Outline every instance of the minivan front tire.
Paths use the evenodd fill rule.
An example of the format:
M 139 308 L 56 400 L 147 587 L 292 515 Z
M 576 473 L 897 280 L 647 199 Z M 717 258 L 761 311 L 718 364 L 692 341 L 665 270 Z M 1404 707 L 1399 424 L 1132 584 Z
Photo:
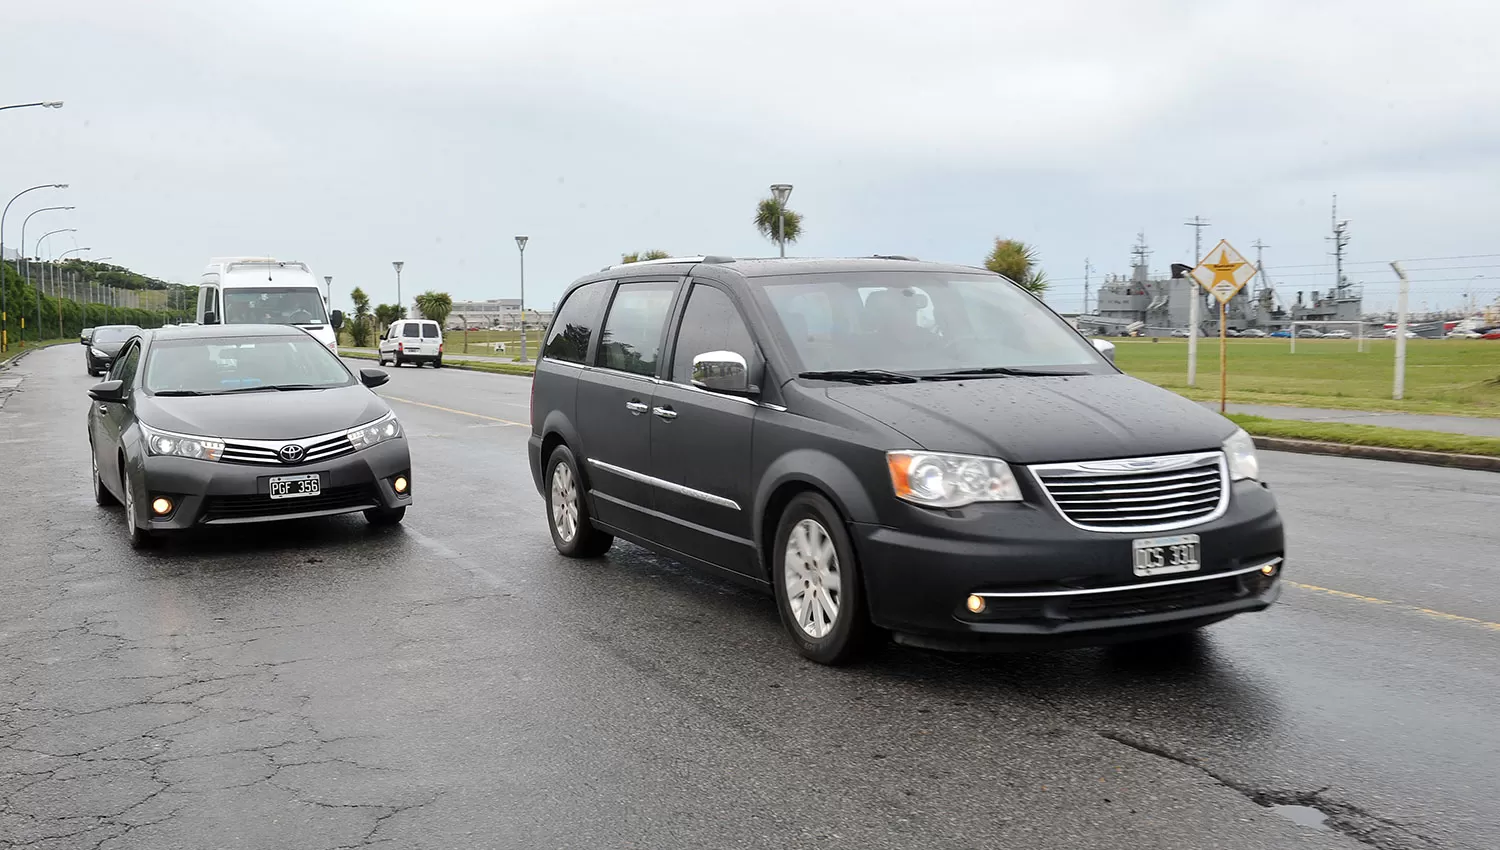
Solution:
M 851 541 L 838 510 L 821 494 L 806 492 L 794 497 L 783 512 L 774 538 L 772 579 L 781 619 L 799 652 L 812 661 L 828 665 L 842 665 L 856 660 L 869 649 L 877 632 L 869 620 L 863 583 Z
M 572 558 L 595 558 L 607 553 L 614 541 L 613 536 L 599 530 L 593 526 L 575 457 L 567 446 L 559 445 L 550 454 L 547 464 L 546 511 L 549 528 L 556 548 L 562 555 Z

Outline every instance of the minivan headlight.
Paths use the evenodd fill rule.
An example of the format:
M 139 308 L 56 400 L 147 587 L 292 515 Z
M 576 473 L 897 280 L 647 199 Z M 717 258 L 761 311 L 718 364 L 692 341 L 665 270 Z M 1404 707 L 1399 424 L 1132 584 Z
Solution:
M 1227 460 L 1231 480 L 1259 480 L 1259 467 L 1254 442 L 1250 435 L 1242 429 L 1238 429 L 1221 444 Z
M 1022 497 L 1018 483 L 1008 464 L 1001 460 L 976 456 L 903 450 L 887 452 L 888 468 L 896 497 L 924 507 L 953 508 L 980 502 L 1020 501 Z
M 357 451 L 383 442 L 401 437 L 403 432 L 400 425 L 393 412 L 368 424 L 352 430 L 348 432 L 348 437 Z
M 222 456 L 225 446 L 224 441 L 211 437 L 184 435 L 160 431 L 141 425 L 148 453 L 155 456 L 168 456 L 183 457 L 208 461 L 218 461 Z

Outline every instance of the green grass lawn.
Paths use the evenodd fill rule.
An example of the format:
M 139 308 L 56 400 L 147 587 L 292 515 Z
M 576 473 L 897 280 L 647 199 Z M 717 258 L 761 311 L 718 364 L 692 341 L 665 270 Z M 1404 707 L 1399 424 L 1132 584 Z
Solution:
M 1287 339 L 1228 340 L 1228 398 L 1232 402 L 1500 417 L 1500 340 L 1408 340 L 1404 400 L 1392 401 L 1395 343 L 1391 340 L 1366 340 L 1366 353 L 1358 353 L 1355 340 L 1297 340 L 1297 352 L 1292 354 Z M 1201 401 L 1219 398 L 1219 351 L 1217 338 L 1200 340 L 1197 387 L 1186 386 L 1187 340 L 1110 339 L 1116 344 L 1116 362 L 1126 373 Z
M 518 358 L 520 353 L 520 331 L 470 331 L 466 333 L 461 331 L 445 331 L 444 342 L 444 357 L 467 354 L 499 357 Z M 540 329 L 527 329 L 528 357 L 534 359 L 545 331 Z M 352 339 L 345 328 L 339 335 L 340 346 L 353 347 Z M 496 352 L 493 347 L 496 342 L 506 343 L 506 352 Z M 374 340 L 369 347 L 374 348 L 378 346 L 378 340 Z
M 1440 432 L 1403 429 L 1357 424 L 1314 422 L 1274 419 L 1257 416 L 1229 413 L 1228 417 L 1253 435 L 1345 444 L 1500 457 L 1500 438 L 1479 437 Z

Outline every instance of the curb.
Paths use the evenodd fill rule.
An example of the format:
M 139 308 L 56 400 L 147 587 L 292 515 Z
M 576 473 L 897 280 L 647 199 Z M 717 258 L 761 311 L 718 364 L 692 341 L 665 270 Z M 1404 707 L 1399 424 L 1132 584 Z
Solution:
M 534 372 L 513 372 L 471 367 L 466 361 L 452 361 L 445 359 L 443 369 L 450 369 L 475 372 L 501 376 L 530 378 L 534 376 Z M 359 360 L 366 360 L 370 362 L 378 362 L 377 358 L 358 353 L 351 353 L 347 351 L 341 351 L 338 356 Z
M 1252 435 L 1256 447 L 1261 449 L 1310 454 L 1351 457 L 1494 472 L 1500 472 L 1500 457 L 1461 454 L 1313 441 L 1287 438 Z

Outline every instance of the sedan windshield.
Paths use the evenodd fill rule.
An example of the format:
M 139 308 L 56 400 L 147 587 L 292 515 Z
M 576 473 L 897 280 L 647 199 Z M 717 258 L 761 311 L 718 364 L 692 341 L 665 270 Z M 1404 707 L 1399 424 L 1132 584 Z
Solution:
M 258 287 L 254 288 L 227 288 L 223 290 L 224 313 L 223 322 L 227 324 L 324 324 L 327 320 L 321 295 L 316 288 L 300 287 Z
M 107 327 L 95 329 L 90 341 L 97 344 L 122 342 L 141 332 L 140 327 L 130 326 L 121 326 L 117 327 Z
M 350 385 L 353 381 L 352 375 L 322 343 L 304 335 L 295 336 L 160 340 L 152 346 L 145 367 L 144 387 L 153 394 L 180 395 L 215 394 L 253 390 L 286 390 L 319 389 Z
M 918 376 L 979 374 L 995 376 L 1110 372 L 1107 362 L 1068 324 L 1015 285 L 995 275 L 927 272 L 867 272 L 796 275 L 762 280 L 759 289 L 796 352 L 803 372 L 843 373 L 819 376 L 842 381 L 848 373 L 878 371 Z

